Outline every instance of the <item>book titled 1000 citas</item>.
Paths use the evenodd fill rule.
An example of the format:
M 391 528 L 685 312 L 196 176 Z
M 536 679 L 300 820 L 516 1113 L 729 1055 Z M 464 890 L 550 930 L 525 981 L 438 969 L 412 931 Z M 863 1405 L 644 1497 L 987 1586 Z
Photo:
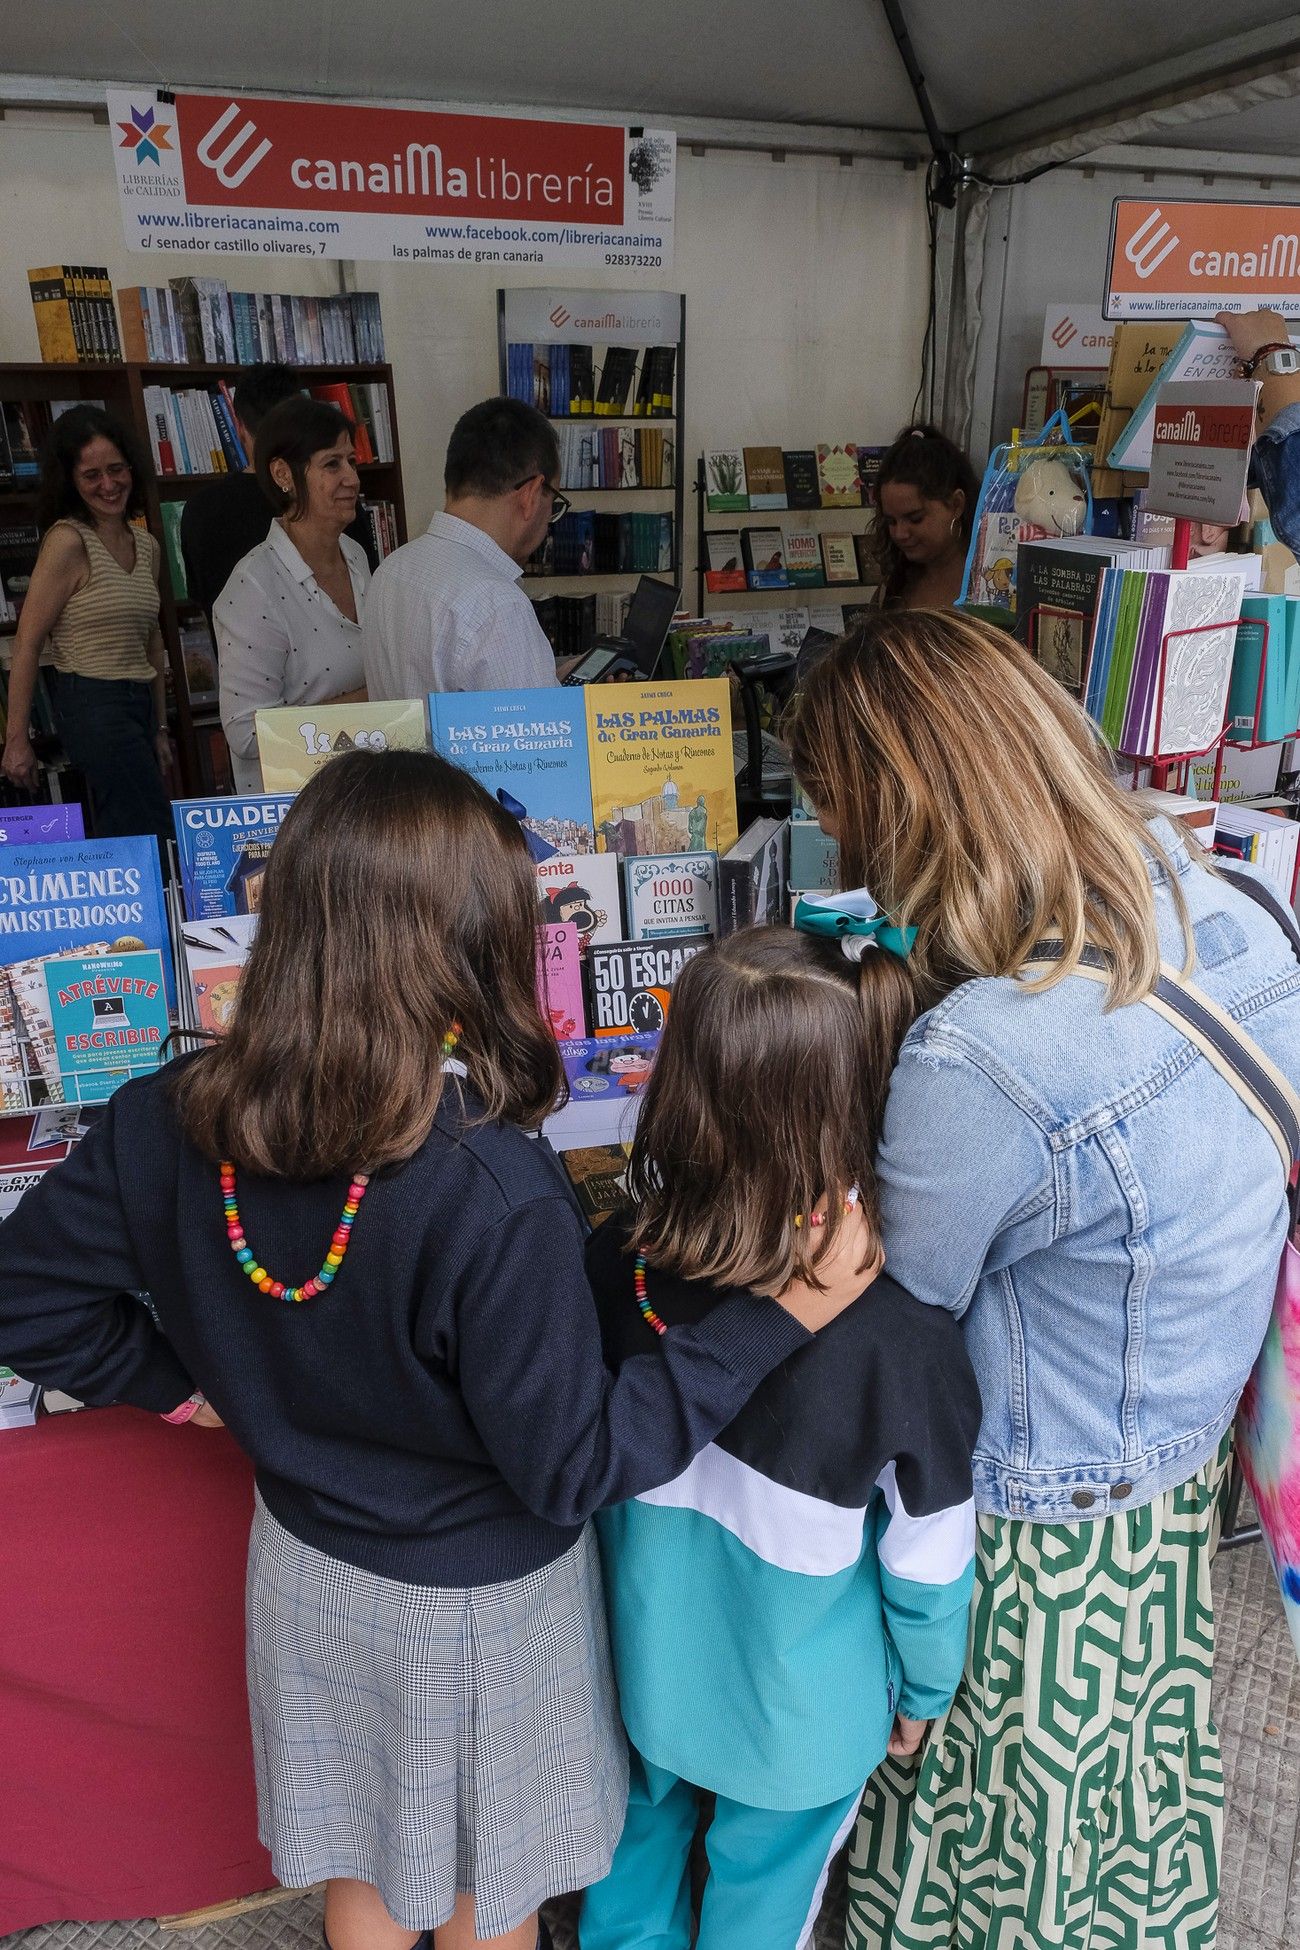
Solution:
M 289 706 L 257 711 L 255 719 L 263 786 L 265 792 L 297 791 L 325 763 L 344 752 L 359 748 L 380 751 L 396 749 L 428 750 L 430 744 L 425 700 Z
M 724 678 L 641 685 L 596 685 L 585 687 L 593 810 L 597 850 L 627 856 L 727 851 L 737 839 L 737 823 L 729 680 Z

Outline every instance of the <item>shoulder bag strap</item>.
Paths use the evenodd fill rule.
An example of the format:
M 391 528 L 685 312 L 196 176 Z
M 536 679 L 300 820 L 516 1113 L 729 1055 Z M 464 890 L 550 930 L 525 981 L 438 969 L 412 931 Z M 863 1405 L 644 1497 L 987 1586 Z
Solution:
M 1300 1098 L 1282 1072 L 1216 1001 L 1164 964 L 1155 990 L 1141 1001 L 1183 1032 L 1266 1127 L 1279 1152 L 1288 1181 L 1300 1162 Z M 1032 973 L 1060 962 L 1064 945 L 1058 940 L 1039 942 L 1023 972 Z M 1092 946 L 1084 948 L 1077 974 L 1101 982 L 1109 980 L 1106 957 Z
M 1219 875 L 1273 918 L 1283 930 L 1296 957 L 1300 960 L 1300 930 L 1292 913 L 1275 894 L 1253 876 L 1218 861 L 1216 865 Z

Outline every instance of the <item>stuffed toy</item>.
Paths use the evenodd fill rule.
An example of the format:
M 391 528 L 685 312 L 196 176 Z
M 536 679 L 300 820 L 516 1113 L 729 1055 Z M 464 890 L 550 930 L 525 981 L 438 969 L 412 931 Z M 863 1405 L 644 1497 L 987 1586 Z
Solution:
M 1075 535 L 1083 531 L 1087 513 L 1087 494 L 1074 472 L 1060 459 L 1043 457 L 1032 460 L 1021 473 L 1016 487 L 1014 509 L 1024 527 L 1038 531 L 1042 537 Z

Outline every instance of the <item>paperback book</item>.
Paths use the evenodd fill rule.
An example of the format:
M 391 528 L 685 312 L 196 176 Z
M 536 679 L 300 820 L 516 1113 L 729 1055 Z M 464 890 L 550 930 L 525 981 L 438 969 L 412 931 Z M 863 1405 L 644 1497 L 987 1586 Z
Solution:
M 739 450 L 719 450 L 705 455 L 706 507 L 709 513 L 730 513 L 747 511 L 750 505 L 747 491 L 743 452 Z
M 718 678 L 657 685 L 587 686 L 582 690 L 587 711 L 593 808 L 597 850 L 621 855 L 727 851 L 738 838 L 729 679 Z
M 853 534 L 825 532 L 819 537 L 826 584 L 830 585 L 841 584 L 856 585 L 860 580 Z
M 745 564 L 747 586 L 751 589 L 784 588 L 789 584 L 784 555 L 782 531 L 778 528 L 749 527 L 741 531 L 742 556 Z
M 578 690 L 562 688 L 433 693 L 428 700 L 433 748 L 473 775 L 522 826 L 534 861 L 543 861 L 555 853 L 588 854 L 594 850 L 586 719 Z
M 160 952 L 166 972 L 171 958 L 157 844 L 151 836 L 11 844 L 0 857 L 0 964 L 38 962 L 73 950 L 122 953 L 150 949 Z M 169 1001 L 173 998 L 169 974 L 164 981 Z
M 817 509 L 822 505 L 818 469 L 818 457 L 815 449 L 786 451 L 783 455 L 783 472 L 787 506 L 791 509 Z
M 762 818 L 752 824 L 719 863 L 719 932 L 725 936 L 746 925 L 778 924 L 786 912 L 789 867 L 790 821 Z
M 0 845 L 31 843 L 44 844 L 60 841 L 84 839 L 84 820 L 80 803 L 65 803 L 22 806 L 0 806 Z
M 794 530 L 784 534 L 784 553 L 789 584 L 799 587 L 822 587 L 826 582 L 818 536 L 814 531 Z
M 740 531 L 736 530 L 707 532 L 705 538 L 706 557 L 705 584 L 709 592 L 714 594 L 745 590 L 747 586 L 746 571 L 742 555 Z
M 1128 756 L 1154 758 L 1207 751 L 1221 733 L 1227 702 L 1237 625 L 1243 597 L 1243 581 L 1233 574 L 1107 569 L 1098 599 L 1084 705 L 1111 745 Z M 1163 662 L 1163 696 L 1159 682 Z
M 185 1010 L 188 1026 L 218 1034 L 226 1032 L 233 1020 L 237 992 L 256 934 L 258 915 L 255 911 L 197 922 L 185 922 L 181 929 L 181 941 L 189 990 L 188 1006 Z
M 634 1131 L 640 1094 L 649 1078 L 660 1040 L 658 1034 L 626 1034 L 602 1038 L 577 1039 L 558 1045 L 569 1094 L 568 1103 L 545 1120 L 544 1133 L 559 1151 L 567 1147 L 630 1141 Z
M 1072 693 L 1080 690 L 1103 571 L 1108 567 L 1163 568 L 1168 562 L 1168 549 L 1153 549 L 1111 538 L 1085 536 L 1023 542 L 1016 558 L 1016 601 L 1017 633 L 1040 664 Z
M 255 722 L 264 793 L 296 792 L 330 758 L 358 748 L 380 751 L 395 749 L 429 750 L 429 738 L 425 700 L 288 706 L 256 711 Z
M 859 507 L 862 503 L 861 483 L 858 471 L 856 446 L 852 443 L 840 446 L 821 442 L 816 449 L 820 505 L 824 508 Z
M 672 986 L 685 963 L 709 945 L 710 935 L 700 934 L 656 942 L 624 942 L 592 947 L 589 956 L 592 1033 L 597 1040 L 625 1033 L 650 1034 L 662 1031 L 670 1007 Z
M 130 1078 L 156 1071 L 170 1024 L 162 955 L 154 950 L 102 956 L 72 955 L 47 961 L 44 968 L 47 1003 L 63 1099 L 78 1103 L 101 1103 Z
M 179 800 L 172 803 L 185 920 L 198 921 L 257 913 L 267 858 L 282 820 L 292 802 L 292 793 L 267 793 L 256 795 Z
M 569 922 L 543 926 L 538 931 L 538 1005 L 558 1042 L 586 1036 L 587 1028 L 582 976 L 582 939 L 576 926 Z
M 624 872 L 628 934 L 632 940 L 657 940 L 683 935 L 718 933 L 719 863 L 715 853 L 638 856 L 624 862 Z
M 1208 321 L 1191 321 L 1185 326 L 1168 359 L 1155 374 L 1109 453 L 1107 464 L 1111 469 L 1146 472 L 1150 470 L 1157 399 L 1162 388 L 1180 382 L 1219 382 L 1237 378 L 1236 352 L 1222 327 Z M 1300 340 L 1292 334 L 1292 345 L 1300 348 Z
M 584 954 L 592 942 L 614 942 L 623 938 L 618 859 L 611 853 L 590 853 L 578 855 L 554 855 L 534 865 L 543 925 L 570 924 L 576 928 Z
M 625 1143 L 610 1143 L 576 1148 L 560 1152 L 561 1162 L 569 1178 L 582 1211 L 594 1229 L 615 1212 L 627 1197 L 627 1171 L 631 1146 Z
M 783 509 L 788 505 L 782 451 L 779 447 L 745 447 L 743 455 L 749 506 L 751 510 Z

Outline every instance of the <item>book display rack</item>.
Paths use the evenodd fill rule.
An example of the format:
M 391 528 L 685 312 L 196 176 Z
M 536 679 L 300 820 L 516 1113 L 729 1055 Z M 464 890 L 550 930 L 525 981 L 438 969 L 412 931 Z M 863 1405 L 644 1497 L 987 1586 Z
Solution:
M 708 616 L 710 603 L 743 613 L 749 599 L 801 603 L 815 592 L 823 599 L 870 602 L 878 583 L 868 541 L 873 506 L 872 469 L 883 449 L 824 446 L 799 450 L 753 447 L 699 455 L 696 465 L 696 615 Z

